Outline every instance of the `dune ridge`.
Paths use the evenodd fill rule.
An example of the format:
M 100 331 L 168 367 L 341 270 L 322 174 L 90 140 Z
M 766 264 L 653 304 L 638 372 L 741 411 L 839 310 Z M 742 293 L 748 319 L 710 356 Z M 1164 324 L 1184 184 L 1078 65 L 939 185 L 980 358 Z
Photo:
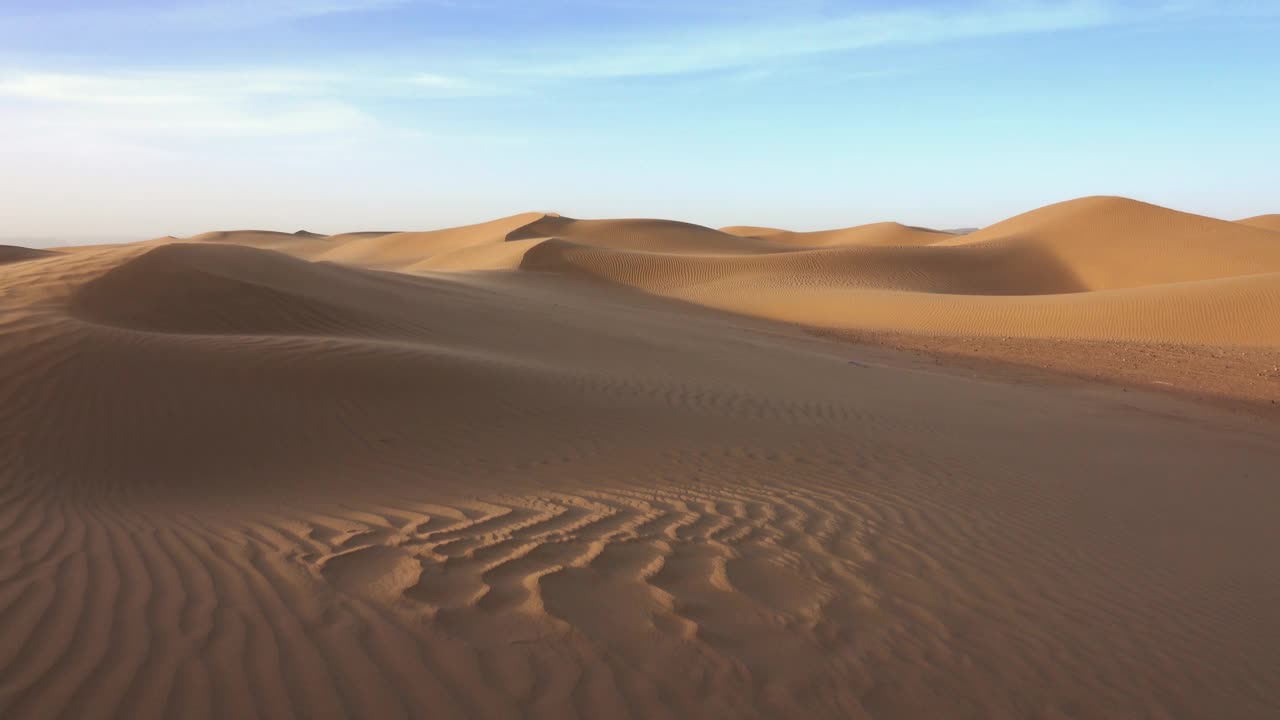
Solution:
M 1270 231 L 1183 213 L 1122 198 L 1096 197 L 1045 207 L 964 236 L 947 235 L 931 244 L 845 246 L 817 249 L 802 247 L 783 253 L 688 257 L 611 247 L 588 247 L 559 238 L 526 252 L 521 267 L 586 276 L 730 311 L 830 328 L 898 331 L 937 334 L 1271 346 L 1280 341 L 1280 330 L 1272 320 L 1280 310 L 1280 243 Z
M 963 235 L 892 223 L 879 223 L 836 230 L 800 233 L 741 225 L 720 230 L 667 220 L 580 220 L 549 213 L 526 213 L 475 225 L 427 232 L 368 232 L 330 236 L 262 231 L 231 231 L 149 241 L 232 244 L 279 251 L 301 258 L 411 274 L 526 269 L 596 279 L 723 310 L 838 330 L 894 331 L 968 336 L 1270 346 L 1278 341 L 1273 322 L 1280 248 L 1266 215 L 1230 223 L 1123 198 L 1099 196 L 1057 203 Z
M 836 245 L 908 246 L 932 244 L 953 237 L 953 233 L 918 227 L 906 226 L 896 222 L 883 222 L 834 230 L 806 232 L 795 232 L 769 228 L 738 226 L 723 228 L 723 232 L 739 236 L 761 238 L 772 242 L 798 245 L 808 247 L 828 247 Z
M 533 269 L 596 279 L 719 309 L 835 329 L 983 336 L 1269 346 L 1278 340 L 1270 315 L 1276 312 L 1276 273 L 1280 273 L 1280 244 L 1266 225 L 1267 216 L 1236 222 L 1221 221 L 1118 197 L 1088 197 L 1047 206 L 964 235 L 888 223 L 808 233 L 740 226 L 719 230 L 666 220 L 579 220 L 554 214 L 528 213 L 466 227 L 427 232 L 359 233 L 322 239 L 246 231 L 195 236 L 190 242 L 227 242 L 277 250 L 303 258 L 411 273 Z
M 5 264 L 52 256 L 57 253 L 53 251 L 44 250 L 13 245 L 0 245 L 0 264 Z
M 1246 225 L 1280 232 L 1280 214 L 1265 214 L 1239 220 L 1238 223 Z
M 1149 392 L 1017 384 L 922 368 L 903 353 L 815 337 L 792 324 L 976 336 L 1159 337 L 1185 344 L 1279 346 L 1280 269 L 1266 230 L 1113 199 L 1086 199 L 929 244 L 899 225 L 874 230 L 907 239 L 883 245 L 840 230 L 825 244 L 655 220 L 595 221 L 532 213 L 450 230 L 320 236 L 243 230 L 39 255 L 0 266 L 0 716 L 55 718 L 391 717 L 512 718 L 1274 717 L 1280 708 L 1280 655 L 1274 642 L 1280 570 L 1260 557 L 1277 544 L 1279 435 L 1275 423 Z

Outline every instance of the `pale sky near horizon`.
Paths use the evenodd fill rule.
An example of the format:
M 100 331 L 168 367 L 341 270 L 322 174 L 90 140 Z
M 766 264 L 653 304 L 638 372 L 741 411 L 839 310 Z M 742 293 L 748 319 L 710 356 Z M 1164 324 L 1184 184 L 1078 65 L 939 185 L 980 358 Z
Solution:
M 118 239 L 250 227 L 289 230 L 429 229 L 539 209 L 579 217 L 666 217 L 710 225 L 747 224 L 809 229 L 887 220 L 938 227 L 980 226 L 1051 202 L 1092 194 L 1117 194 L 1228 219 L 1280 210 L 1280 0 L 524 0 L 0 0 L 0 237 Z

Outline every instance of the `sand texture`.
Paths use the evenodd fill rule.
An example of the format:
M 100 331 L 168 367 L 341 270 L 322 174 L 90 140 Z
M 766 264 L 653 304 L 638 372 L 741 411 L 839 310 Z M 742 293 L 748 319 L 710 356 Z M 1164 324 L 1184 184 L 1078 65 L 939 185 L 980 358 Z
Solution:
M 1280 347 L 1280 232 L 1270 220 L 1220 221 L 1118 198 L 1090 198 L 1049 206 L 963 236 L 890 223 L 813 233 L 753 227 L 709 228 L 666 220 L 578 220 L 538 212 L 442 231 L 326 234 L 235 231 L 52 252 L 0 247 L 0 718 L 1280 718 L 1280 422 L 1169 392 L 1091 383 L 1062 384 L 919 361 L 907 341 L 873 345 L 876 332 L 996 352 L 1011 338 L 1085 368 L 1097 355 L 1138 376 L 1144 356 L 1174 369 L 1216 359 L 1206 376 L 1263 397 L 1276 382 L 1263 367 Z M 1247 357 L 1253 384 L 1230 383 L 1233 353 Z

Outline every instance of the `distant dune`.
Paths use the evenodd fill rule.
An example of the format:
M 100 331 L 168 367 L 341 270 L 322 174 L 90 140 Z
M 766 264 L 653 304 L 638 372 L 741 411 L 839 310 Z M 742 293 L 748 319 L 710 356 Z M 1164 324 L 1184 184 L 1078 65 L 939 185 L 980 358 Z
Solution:
M 965 235 L 887 223 L 821 232 L 706 227 L 661 219 L 584 220 L 534 212 L 444 231 L 333 234 L 239 230 L 56 252 L 0 247 L 0 717 L 867 718 L 1272 718 L 1280 715 L 1280 652 L 1275 641 L 1280 570 L 1267 553 L 1280 544 L 1280 434 L 1268 399 L 1280 377 L 1280 238 L 1273 215 L 1231 223 L 1119 198 L 1093 197 L 1047 206 Z M 1102 375 L 1101 358 L 1125 371 L 1115 386 L 944 362 L 919 350 L 980 346 L 1030 358 L 1020 340 L 1085 379 Z M 1248 412 L 1186 399 L 1187 365 L 1248 396 Z M 906 351 L 831 338 L 894 332 Z M 1174 392 L 1137 391 L 1144 376 Z
M 0 264 L 5 264 L 52 256 L 56 254 L 52 251 L 24 247 L 11 245 L 0 245 Z
M 883 245 L 908 246 L 932 244 L 951 237 L 952 233 L 902 225 L 895 222 L 884 222 L 836 230 L 809 232 L 793 232 L 767 228 L 737 226 L 723 229 L 727 233 L 747 237 L 758 237 L 774 242 L 791 244 L 808 247 L 828 247 L 838 245 Z
M 893 226 L 867 226 L 829 233 L 783 234 L 769 232 L 752 238 L 781 238 L 791 249 L 726 255 L 703 252 L 692 258 L 649 249 L 585 246 L 568 238 L 551 240 L 524 255 L 525 268 L 580 274 L 735 312 L 826 327 L 969 335 L 1271 345 L 1280 342 L 1280 325 L 1272 321 L 1280 309 L 1280 244 L 1268 230 L 1179 212 L 1122 198 L 1085 198 L 1044 208 L 963 236 Z
M 1280 232 L 1280 214 L 1266 214 L 1244 219 L 1237 221 L 1241 224 Z

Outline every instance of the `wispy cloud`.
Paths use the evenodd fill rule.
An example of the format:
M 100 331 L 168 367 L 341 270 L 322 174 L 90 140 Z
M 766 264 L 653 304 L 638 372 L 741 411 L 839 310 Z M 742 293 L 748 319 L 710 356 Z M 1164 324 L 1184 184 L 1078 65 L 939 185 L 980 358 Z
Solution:
M 42 122 L 25 124 L 23 132 L 43 134 L 39 127 L 67 129 L 77 127 L 128 135 L 263 136 L 340 133 L 373 128 L 380 124 L 371 107 L 387 99 L 432 99 L 491 94 L 495 89 L 479 86 L 462 79 L 438 74 L 350 74 L 267 69 L 239 69 L 235 70 L 169 70 L 78 72 L 30 72 L 0 73 L 0 103 L 7 100 L 11 117 L 19 110 L 27 117 L 42 116 Z
M 979 0 L 862 11 L 822 0 L 748 0 L 742 20 L 731 20 L 725 0 L 709 0 L 692 13 L 675 0 L 558 0 L 542 12 L 582 11 L 588 6 L 641 11 L 651 7 L 673 21 L 638 32 L 611 25 L 578 26 L 568 38 L 553 25 L 497 45 L 478 42 L 475 49 L 431 57 L 367 54 L 370 69 L 336 68 L 334 59 L 308 55 L 319 69 L 262 68 L 163 68 L 0 71 L 0 103 L 47 118 L 49 127 L 80 128 L 137 136 L 167 134 L 211 137 L 341 133 L 381 126 L 381 106 L 388 100 L 454 99 L 524 92 L 531 88 L 570 92 L 574 82 L 732 70 L 743 78 L 769 78 L 819 64 L 828 56 L 878 48 L 935 44 L 1001 36 L 1061 31 L 1155 20 L 1205 7 L 1201 0 Z M 263 23 L 342 13 L 369 12 L 425 3 L 441 12 L 496 13 L 513 8 L 512 0 L 460 3 L 444 0 L 189 0 L 177 3 L 112 9 L 112 16 L 225 26 L 231 22 Z
M 373 127 L 377 121 L 368 113 L 326 89 L 332 77 L 272 72 L 136 72 L 91 74 L 35 73 L 0 74 L 0 98 L 12 106 L 5 112 L 10 134 L 19 133 L 34 144 L 53 134 L 109 135 L 117 137 L 233 137 L 329 134 Z
M 0 96 L 19 97 L 33 100 L 66 103 L 121 105 L 188 105 L 271 96 L 301 97 L 327 94 L 327 87 L 335 80 L 334 76 L 273 71 L 143 71 L 62 73 L 58 72 L 25 72 L 0 75 Z
M 68 72 L 35 71 L 0 73 L 0 95 L 52 102 L 122 105 L 174 105 L 271 99 L 322 98 L 435 98 L 494 94 L 498 89 L 457 77 L 434 73 L 369 73 L 304 71 L 270 68 L 115 70 Z
M 44 27 L 59 26 L 68 27 L 90 25 L 103 29 L 137 27 L 159 28 L 192 27 L 204 29 L 220 29 L 254 27 L 322 16 L 370 12 L 392 9 L 415 2 L 414 0 L 175 0 L 158 4 L 119 3 L 112 7 L 86 8 L 48 8 L 12 14 L 12 20 L 22 20 L 28 25 Z
M 363 56 L 367 59 L 395 59 L 399 68 L 415 57 L 429 60 L 448 72 L 404 72 L 389 81 L 372 75 L 359 80 L 382 94 L 416 87 L 452 97 L 493 94 L 516 78 L 522 83 L 672 75 L 780 65 L 792 60 L 884 48 L 939 45 L 1000 37 L 1069 31 L 1119 25 L 1139 26 L 1169 19 L 1212 15 L 1273 14 L 1246 0 L 909 0 L 872 8 L 839 0 L 622 0 L 422 0 L 179 0 L 155 4 L 10 14 L 6 21 L 35 23 L 41 34 L 53 35 L 56 29 L 47 23 L 74 22 L 96 32 L 121 24 L 149 30 L 169 25 L 187 25 L 202 38 L 223 34 L 210 31 L 285 23 L 341 14 L 370 14 L 369 33 L 403 34 L 402 20 L 381 13 L 415 9 L 410 31 L 422 40 L 417 48 L 379 48 L 375 41 Z M 475 36 L 467 48 L 451 45 L 448 53 L 433 49 L 436 40 L 454 40 L 431 19 L 492 19 L 492 27 L 508 29 L 498 40 Z M 295 54 L 332 65 L 333 57 L 298 46 Z M 514 32 L 521 21 L 531 22 L 532 32 Z M 308 77 L 303 86 L 313 87 L 320 78 Z M 333 78 L 330 86 L 344 85 L 342 78 Z M 346 92 L 356 92 L 355 83 L 347 82 Z M 633 27 L 627 18 L 644 19 Z
M 279 108 L 266 108 L 240 104 L 204 102 L 162 107 L 127 105 L 79 107 L 51 106 L 6 109 L 0 121 L 0 130 L 6 135 L 7 147 L 49 147 L 49 138 L 77 136 L 86 142 L 113 144 L 117 141 L 156 142 L 180 138 L 203 139 L 295 136 L 342 134 L 378 128 L 377 118 L 359 108 L 341 102 L 310 102 Z
M 316 69 L 303 70 L 271 67 L 199 68 L 139 66 L 135 69 L 0 70 L 0 99 L 11 119 L 17 111 L 43 120 L 26 124 L 20 132 L 40 134 L 40 127 L 101 132 L 140 138 L 165 136 L 230 137 L 337 134 L 390 128 L 381 116 L 389 100 L 441 100 L 532 92 L 573 93 L 578 82 L 730 71 L 737 82 L 766 81 L 796 73 L 834 78 L 857 79 L 907 71 L 899 67 L 851 71 L 847 63 L 827 62 L 828 58 L 881 48 L 945 44 L 997 37 L 1068 31 L 1119 25 L 1144 26 L 1175 18 L 1242 12 L 1236 0 L 968 0 L 867 11 L 824 0 L 747 0 L 745 20 L 730 20 L 726 0 L 708 0 L 693 14 L 673 0 L 556 0 L 559 13 L 588 6 L 635 11 L 650 7 L 678 20 L 638 31 L 610 25 L 578 26 L 568 38 L 552 24 L 540 32 L 440 55 L 368 53 L 366 70 L 337 66 L 334 59 L 309 55 Z M 189 21 L 267 22 L 330 14 L 374 11 L 426 3 L 442 12 L 462 12 L 451 0 L 190 0 L 119 11 Z M 465 3 L 465 12 L 493 14 L 511 8 L 512 0 Z
M 1167 18 L 1204 4 L 1197 2 L 1122 2 L 1115 0 L 990 0 L 952 5 L 927 5 L 886 10 L 841 11 L 824 8 L 801 13 L 780 11 L 774 17 L 747 23 L 726 23 L 670 29 L 658 34 L 601 33 L 568 46 L 538 48 L 533 55 L 510 62 L 505 57 L 491 68 L 502 73 L 536 78 L 583 79 L 666 75 L 756 66 L 808 56 L 899 46 L 917 46 L 1001 36 L 1066 31 Z

